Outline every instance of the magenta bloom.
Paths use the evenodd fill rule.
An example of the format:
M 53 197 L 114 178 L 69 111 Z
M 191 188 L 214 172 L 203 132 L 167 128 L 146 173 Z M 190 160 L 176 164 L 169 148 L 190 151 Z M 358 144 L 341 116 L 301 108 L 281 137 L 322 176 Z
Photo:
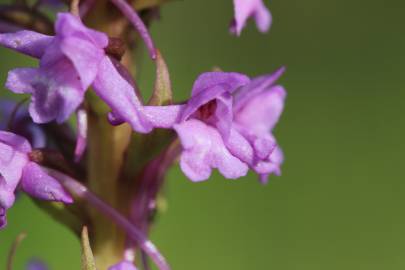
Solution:
M 0 34 L 0 44 L 4 46 L 40 59 L 39 68 L 21 68 L 10 71 L 5 86 L 15 93 L 27 93 L 32 95 L 32 100 L 29 109 L 30 114 L 35 123 L 45 123 L 55 120 L 59 123 L 64 122 L 79 106 L 83 101 L 85 91 L 92 85 L 97 95 L 107 103 L 116 117 L 130 123 L 135 131 L 142 132 L 148 132 L 152 129 L 148 123 L 142 121 L 141 103 L 136 96 L 133 87 L 119 74 L 111 60 L 104 51 L 108 44 L 108 38 L 106 34 L 92 30 L 83 25 L 80 19 L 68 13 L 59 13 L 55 26 L 56 35 L 52 37 L 30 31 L 24 31 L 8 34 Z
M 108 270 L 137 270 L 137 269 L 132 262 L 123 260 L 119 263 L 115 265 L 110 267 Z
M 231 25 L 231 32 L 239 36 L 247 21 L 252 16 L 256 22 L 258 28 L 261 32 L 265 32 L 269 30 L 272 20 L 271 14 L 264 4 L 262 0 L 234 0 L 234 18 Z
M 231 154 L 224 143 L 224 139 L 229 137 L 233 117 L 232 106 L 232 92 L 242 86 L 249 82 L 249 78 L 244 75 L 236 73 L 212 72 L 201 74 L 194 84 L 192 91 L 192 97 L 182 109 L 180 116 L 179 123 L 174 125 L 174 128 L 178 134 L 183 147 L 180 163 L 183 172 L 193 181 L 201 181 L 209 178 L 212 168 L 216 168 L 227 178 L 237 178 L 245 175 L 248 170 L 248 166 L 238 158 Z
M 27 93 L 33 95 L 29 110 L 34 121 L 38 123 L 44 123 L 55 120 L 59 123 L 64 122 L 76 109 L 82 102 L 85 91 L 94 80 L 97 74 L 99 64 L 105 55 L 104 49 L 108 44 L 108 39 L 106 35 L 86 28 L 75 16 L 63 12 L 58 17 L 55 28 L 56 32 L 56 37 L 44 36 L 35 32 L 23 31 L 12 34 L 3 34 L 0 39 L 2 44 L 32 56 L 40 58 L 39 68 L 21 68 L 10 71 L 6 84 L 7 88 L 16 93 Z
M 25 192 L 34 197 L 44 200 L 58 201 L 66 203 L 72 203 L 73 201 L 69 194 L 67 194 L 57 180 L 50 176 L 37 164 L 30 161 L 29 154 L 32 150 L 31 146 L 26 139 L 13 133 L 0 131 L 0 205 L 0 227 L 4 226 L 6 222 L 6 210 L 13 205 L 15 198 L 14 192 L 19 184 Z
M 283 155 L 271 132 L 282 113 L 286 92 L 281 86 L 274 86 L 275 81 L 280 77 L 284 70 L 283 68 L 273 74 L 260 77 L 251 80 L 243 74 L 220 72 L 212 72 L 201 74 L 194 84 L 192 91 L 192 96 L 185 105 L 177 105 L 162 107 L 145 107 L 149 120 L 157 127 L 173 127 L 179 136 L 183 149 L 180 161 L 181 170 L 193 181 L 200 181 L 208 179 L 213 168 L 217 168 L 226 178 L 234 179 L 245 175 L 250 167 L 258 174 L 262 182 L 266 182 L 270 174 L 280 175 L 280 166 L 283 160 Z M 157 117 L 165 114 L 165 117 Z

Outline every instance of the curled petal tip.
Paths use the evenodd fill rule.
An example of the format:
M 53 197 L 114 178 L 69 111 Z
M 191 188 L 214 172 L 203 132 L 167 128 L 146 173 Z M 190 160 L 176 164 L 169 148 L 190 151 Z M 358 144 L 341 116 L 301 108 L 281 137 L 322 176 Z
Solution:
M 153 49 L 151 52 L 151 58 L 154 60 L 158 59 L 157 58 L 157 54 L 156 49 Z
M 109 123 L 114 126 L 117 126 L 122 124 L 126 121 L 117 116 L 112 112 L 110 112 L 109 114 L 108 112 L 107 118 Z
M 74 201 L 72 197 L 68 194 L 65 192 L 62 193 L 64 194 L 58 194 L 56 195 L 60 198 L 59 201 L 60 202 L 67 204 L 71 204 L 75 202 Z
M 21 182 L 21 186 L 24 191 L 28 194 L 34 197 L 39 199 L 52 201 L 61 202 L 68 204 L 73 203 L 73 199 L 70 194 L 66 192 L 62 186 L 56 179 L 51 176 L 37 164 L 33 162 L 29 162 L 25 167 L 23 173 Z
M 284 65 L 280 67 L 276 70 L 276 73 L 280 73 L 281 76 L 286 71 L 287 67 L 288 66 Z
M 124 14 L 134 27 L 137 31 L 145 43 L 149 51 L 150 56 L 154 61 L 156 58 L 156 50 L 154 44 L 154 43 L 146 26 L 139 15 L 137 13 L 125 0 L 111 0 L 112 3 Z

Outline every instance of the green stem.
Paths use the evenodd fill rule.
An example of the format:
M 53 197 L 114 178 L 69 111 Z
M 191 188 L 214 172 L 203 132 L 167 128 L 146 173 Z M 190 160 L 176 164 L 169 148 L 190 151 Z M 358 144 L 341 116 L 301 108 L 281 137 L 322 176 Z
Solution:
M 91 93 L 87 97 L 87 101 L 89 105 L 88 134 L 87 179 L 89 188 L 106 202 L 126 216 L 126 210 L 122 207 L 123 197 L 121 190 L 120 179 L 125 154 L 131 135 L 131 128 L 127 125 L 123 125 L 116 127 L 109 124 L 107 120 L 107 114 L 109 110 L 98 97 Z M 123 230 L 119 228 L 108 219 L 97 211 L 89 207 L 90 217 L 91 217 L 90 238 L 97 266 L 101 270 L 105 269 L 121 260 L 124 252 L 126 236 Z M 92 10 L 85 19 L 85 23 L 91 27 L 102 31 L 113 37 L 119 37 L 125 40 L 127 39 L 127 27 L 128 23 L 122 15 L 117 11 L 111 9 L 111 4 L 106 0 L 98 0 Z M 132 53 L 128 51 L 123 58 L 123 64 L 129 69 L 133 66 L 130 60 Z

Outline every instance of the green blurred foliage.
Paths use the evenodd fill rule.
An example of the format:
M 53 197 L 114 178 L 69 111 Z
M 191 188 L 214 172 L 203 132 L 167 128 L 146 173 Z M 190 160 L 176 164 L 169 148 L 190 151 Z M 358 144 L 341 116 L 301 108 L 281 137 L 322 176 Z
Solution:
M 232 0 L 173 1 L 162 9 L 160 21 L 153 24 L 152 34 L 170 69 L 175 100 L 183 100 L 188 97 L 193 82 L 198 74 L 218 66 L 227 71 L 239 71 L 253 76 L 269 72 L 282 65 L 287 65 L 287 72 L 281 81 L 288 91 L 286 109 L 275 133 L 286 155 L 282 178 L 273 177 L 267 186 L 261 186 L 252 175 L 236 181 L 225 180 L 217 173 L 207 182 L 197 184 L 189 182 L 177 167 L 170 171 L 166 191 L 169 209 L 161 216 L 153 229 L 152 238 L 164 253 L 175 270 L 231 269 L 236 270 L 254 269 L 301 270 L 347 269 L 360 270 L 397 270 L 405 267 L 405 216 L 402 211 L 405 200 L 405 186 L 403 169 L 404 133 L 404 80 L 399 77 L 404 71 L 403 51 L 404 45 L 403 25 L 400 21 L 405 5 L 404 1 L 362 1 L 314 0 L 266 1 L 274 16 L 274 23 L 268 35 L 259 34 L 251 22 L 240 38 L 229 36 L 227 27 L 232 16 Z M 21 231 L 26 231 L 29 235 L 17 253 L 16 269 L 22 269 L 26 260 L 32 256 L 44 258 L 54 270 L 80 269 L 80 245 L 70 232 L 47 217 L 23 196 L 9 212 L 9 227 L 0 233 L 0 268 L 3 269 L 5 255 L 15 236 Z M 0 79 L 4 82 L 7 70 L 27 64 L 25 58 L 1 48 Z M 145 54 L 140 75 L 140 85 L 144 93 L 152 93 L 154 76 L 153 65 Z

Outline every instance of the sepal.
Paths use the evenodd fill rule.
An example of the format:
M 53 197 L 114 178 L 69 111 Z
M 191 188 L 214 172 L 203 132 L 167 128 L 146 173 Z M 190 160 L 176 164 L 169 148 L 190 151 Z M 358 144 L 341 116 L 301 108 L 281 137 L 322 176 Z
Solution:
M 172 103 L 172 93 L 171 82 L 168 68 L 166 63 L 162 55 L 159 50 L 157 50 L 156 67 L 156 78 L 154 87 L 154 91 L 151 98 L 147 104 L 151 106 L 156 106 L 167 105 Z
M 81 256 L 82 264 L 82 270 L 97 270 L 96 267 L 94 258 L 92 250 L 90 245 L 87 226 L 86 228 L 86 226 L 82 228 L 81 238 L 82 258 Z

